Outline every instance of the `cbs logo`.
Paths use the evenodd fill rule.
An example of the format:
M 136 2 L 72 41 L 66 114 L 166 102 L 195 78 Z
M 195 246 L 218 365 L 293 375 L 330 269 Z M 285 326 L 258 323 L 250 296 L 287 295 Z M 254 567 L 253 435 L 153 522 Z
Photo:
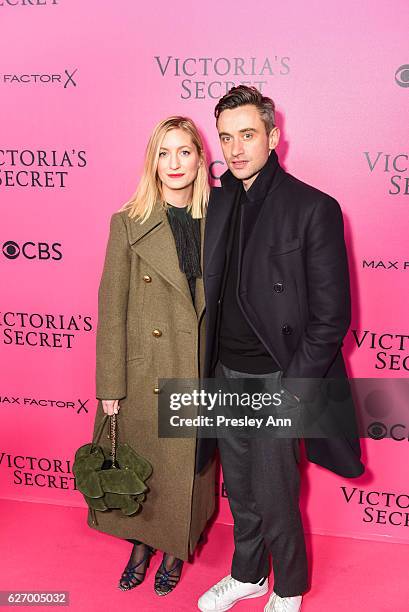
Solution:
M 406 425 L 400 424 L 394 424 L 388 428 L 384 423 L 380 422 L 371 422 L 367 429 L 368 436 L 373 439 L 378 440 L 386 438 L 386 437 L 391 438 L 396 441 L 409 440 L 409 438 Z
M 401 66 L 396 70 L 395 75 L 395 82 L 401 87 L 408 88 L 409 86 L 409 64 L 406 64 Z
M 49 244 L 44 242 L 40 242 L 36 243 L 31 241 L 24 242 L 21 246 L 14 241 L 5 241 L 2 248 L 3 254 L 7 259 L 16 260 L 20 255 L 27 259 L 34 260 L 32 259 L 47 260 L 62 260 L 62 254 L 58 247 L 62 247 L 60 243 Z

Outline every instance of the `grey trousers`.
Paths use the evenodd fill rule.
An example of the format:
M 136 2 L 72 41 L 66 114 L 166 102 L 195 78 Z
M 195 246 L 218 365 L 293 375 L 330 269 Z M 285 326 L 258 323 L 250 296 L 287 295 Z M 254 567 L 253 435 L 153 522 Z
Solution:
M 274 575 L 274 590 L 279 596 L 286 597 L 300 595 L 308 589 L 308 571 L 304 535 L 299 506 L 300 477 L 298 468 L 299 454 L 299 440 L 292 438 L 270 438 L 266 436 L 246 437 L 232 435 L 228 437 L 217 437 L 227 495 L 234 521 L 234 540 L 235 548 L 232 563 L 231 573 L 232 577 L 242 582 L 257 582 L 269 574 L 269 556 L 271 552 Z M 248 374 L 230 369 L 218 362 L 215 373 L 217 378 L 249 378 L 256 377 L 274 379 L 279 379 L 280 372 L 261 375 Z

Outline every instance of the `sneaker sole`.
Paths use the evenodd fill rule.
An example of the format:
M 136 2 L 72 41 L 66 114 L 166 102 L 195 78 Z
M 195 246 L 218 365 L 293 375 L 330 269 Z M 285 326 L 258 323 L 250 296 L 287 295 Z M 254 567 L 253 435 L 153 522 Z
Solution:
M 302 604 L 301 602 L 301 604 L 298 612 L 301 612 L 302 606 L 303 608 Z M 264 612 L 266 612 L 267 608 L 267 606 L 266 606 L 263 611 Z
M 264 584 L 263 589 L 253 594 L 241 597 L 237 599 L 231 604 L 225 607 L 221 608 L 215 608 L 211 609 L 209 608 L 205 608 L 198 606 L 198 609 L 202 612 L 225 612 L 230 609 L 238 602 L 243 600 L 255 598 L 263 596 L 267 594 L 269 590 L 268 584 Z

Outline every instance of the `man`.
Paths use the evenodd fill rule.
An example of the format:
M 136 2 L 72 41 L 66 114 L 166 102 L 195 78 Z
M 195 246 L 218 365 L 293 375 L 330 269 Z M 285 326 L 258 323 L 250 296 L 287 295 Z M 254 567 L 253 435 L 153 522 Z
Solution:
M 280 167 L 276 153 L 280 132 L 275 123 L 275 104 L 253 87 L 239 86 L 231 89 L 216 105 L 215 114 L 222 150 L 229 170 L 221 177 L 221 188 L 213 190 L 208 210 L 204 248 L 204 277 L 207 314 L 207 339 L 205 376 L 226 378 L 263 377 L 279 383 L 284 406 L 292 407 L 313 395 L 314 384 L 306 385 L 306 379 L 345 378 L 346 373 L 341 351 L 342 341 L 350 322 L 349 280 L 341 209 L 334 199 L 288 174 Z M 239 600 L 261 596 L 268 592 L 268 559 L 271 552 L 274 572 L 274 590 L 264 612 L 299 612 L 303 596 L 308 587 L 307 564 L 304 537 L 299 508 L 299 441 L 295 438 L 260 437 L 255 439 L 235 435 L 218 439 L 225 484 L 234 520 L 234 552 L 231 573 L 200 597 L 198 605 L 203 612 L 228 610 Z M 345 477 L 357 477 L 363 472 L 358 438 L 306 438 L 307 458 Z M 209 442 L 200 442 L 199 470 L 212 452 Z

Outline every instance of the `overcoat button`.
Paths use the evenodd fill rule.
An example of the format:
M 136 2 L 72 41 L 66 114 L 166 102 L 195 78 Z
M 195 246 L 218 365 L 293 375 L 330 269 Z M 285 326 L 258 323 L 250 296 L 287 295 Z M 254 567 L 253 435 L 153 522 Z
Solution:
M 273 285 L 273 290 L 278 293 L 280 293 L 284 291 L 284 287 L 282 283 L 280 282 L 278 282 Z
M 159 394 L 160 392 L 160 391 L 159 387 L 154 387 L 154 394 Z
M 292 334 L 292 330 L 293 331 L 291 326 L 287 324 L 283 325 L 281 330 L 283 335 L 288 335 Z
M 151 276 L 147 275 L 143 275 L 143 278 L 144 282 L 149 283 L 153 280 L 152 279 Z
M 158 337 L 162 336 L 162 331 L 158 329 L 154 329 L 152 332 L 152 334 L 153 336 L 158 338 Z

